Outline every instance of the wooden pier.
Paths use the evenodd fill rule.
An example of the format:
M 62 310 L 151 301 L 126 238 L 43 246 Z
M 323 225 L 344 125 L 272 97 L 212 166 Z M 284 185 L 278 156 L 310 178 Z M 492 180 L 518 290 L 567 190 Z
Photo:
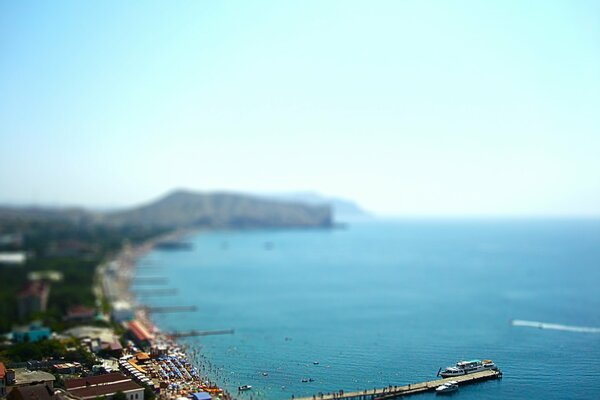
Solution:
M 137 290 L 133 293 L 137 296 L 151 297 L 166 296 L 173 296 L 177 294 L 178 290 L 175 288 L 171 289 L 165 289 L 143 290 Z
M 192 330 L 188 331 L 176 332 L 166 333 L 166 335 L 175 338 L 198 336 L 220 335 L 227 334 L 234 334 L 234 329 L 224 329 L 222 330 Z
M 168 282 L 167 278 L 161 277 L 138 277 L 133 280 L 132 285 L 138 286 L 139 285 L 160 285 L 167 284 Z
M 389 386 L 385 388 L 375 389 L 368 389 L 361 391 L 346 392 L 342 391 L 331 393 L 321 393 L 308 397 L 297 397 L 293 400 L 336 400 L 340 399 L 359 400 L 388 400 L 434 390 L 441 385 L 449 381 L 458 381 L 459 387 L 465 385 L 492 379 L 497 379 L 502 377 L 502 371 L 489 370 L 460 376 L 417 383 L 401 386 Z
M 197 306 L 192 305 L 190 306 L 144 306 L 138 307 L 149 313 L 164 313 L 185 312 L 193 312 L 197 311 Z

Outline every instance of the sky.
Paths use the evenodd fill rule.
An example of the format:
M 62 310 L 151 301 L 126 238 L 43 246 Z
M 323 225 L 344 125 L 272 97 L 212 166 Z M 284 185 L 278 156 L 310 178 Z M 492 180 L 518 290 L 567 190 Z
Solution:
M 0 1 L 0 6 L 0 203 L 48 205 L 123 206 L 146 202 L 176 188 L 267 193 L 309 190 L 350 199 L 380 215 L 540 215 L 579 216 L 600 215 L 600 1 L 180 1 Z

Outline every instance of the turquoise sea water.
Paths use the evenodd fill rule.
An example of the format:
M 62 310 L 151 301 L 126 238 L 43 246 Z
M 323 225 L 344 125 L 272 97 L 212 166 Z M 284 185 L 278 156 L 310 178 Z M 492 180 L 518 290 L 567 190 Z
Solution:
M 511 319 L 532 320 L 566 325 L 600 327 L 600 220 L 398 220 L 355 223 L 346 229 L 221 232 L 200 233 L 190 238 L 194 245 L 193 251 L 172 252 L 154 251 L 141 260 L 138 276 L 165 276 L 179 292 L 176 296 L 147 298 L 147 304 L 164 305 L 175 304 L 199 306 L 198 313 L 157 314 L 154 321 L 164 330 L 236 328 L 234 335 L 185 339 L 185 343 L 201 351 L 207 373 L 234 392 L 238 385 L 249 384 L 255 388 L 238 396 L 247 399 L 278 399 L 343 389 L 352 390 L 403 384 L 433 379 L 439 368 L 464 358 L 492 358 L 504 372 L 504 379 L 461 387 L 455 398 L 474 399 L 526 398 L 531 399 L 600 398 L 600 334 L 550 330 L 511 326 Z M 302 378 L 313 378 L 314 382 L 302 383 Z M 418 398 L 436 397 L 426 393 Z

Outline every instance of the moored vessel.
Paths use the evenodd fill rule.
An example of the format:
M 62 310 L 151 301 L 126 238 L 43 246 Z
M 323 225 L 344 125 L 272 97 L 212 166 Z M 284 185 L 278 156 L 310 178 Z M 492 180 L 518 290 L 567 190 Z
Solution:
M 455 391 L 458 390 L 458 382 L 456 381 L 449 381 L 439 386 L 434 390 L 436 390 L 436 394 L 441 394 L 450 393 Z
M 440 375 L 444 378 L 458 376 L 463 375 L 489 370 L 498 370 L 497 366 L 490 360 L 471 360 L 467 361 L 459 361 L 453 366 L 446 367 L 446 368 L 437 374 Z

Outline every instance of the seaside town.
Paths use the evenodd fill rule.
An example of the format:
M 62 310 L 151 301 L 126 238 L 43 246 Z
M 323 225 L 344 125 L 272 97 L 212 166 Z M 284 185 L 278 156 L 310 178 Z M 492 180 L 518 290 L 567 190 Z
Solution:
M 0 397 L 12 400 L 51 400 L 60 399 L 83 400 L 103 398 L 121 400 L 186 399 L 196 400 L 231 399 L 231 395 L 204 376 L 188 357 L 186 350 L 171 337 L 161 332 L 152 324 L 148 310 L 137 303 L 129 291 L 137 260 L 161 240 L 168 245 L 163 232 L 155 230 L 141 230 L 128 233 L 53 222 L 34 222 L 8 219 L 0 227 L 0 314 Z

